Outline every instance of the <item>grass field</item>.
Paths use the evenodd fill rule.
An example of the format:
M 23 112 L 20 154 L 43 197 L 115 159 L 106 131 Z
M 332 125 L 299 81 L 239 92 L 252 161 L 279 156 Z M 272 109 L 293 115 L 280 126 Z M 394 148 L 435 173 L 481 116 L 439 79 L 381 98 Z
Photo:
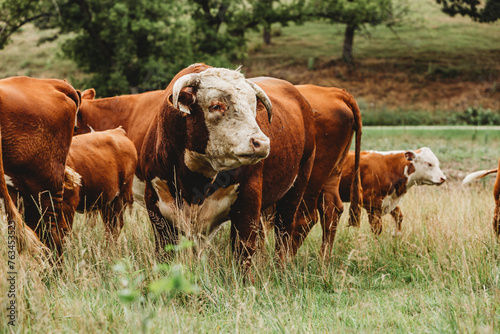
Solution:
M 117 244 L 106 245 L 102 223 L 79 215 L 72 237 L 68 242 L 63 264 L 56 268 L 41 268 L 24 256 L 17 257 L 16 295 L 19 327 L 13 331 L 21 333 L 112 332 L 248 333 L 259 332 L 300 333 L 308 332 L 449 333 L 463 332 L 496 333 L 500 332 L 500 246 L 492 234 L 491 218 L 493 210 L 492 178 L 467 186 L 460 186 L 461 173 L 496 166 L 499 149 L 498 130 L 415 130 L 411 128 L 364 128 L 363 149 L 406 149 L 429 146 L 436 152 L 449 179 L 443 186 L 412 188 L 403 201 L 402 208 L 405 218 L 400 239 L 392 237 L 393 223 L 387 216 L 384 220 L 384 230 L 378 238 L 370 233 L 365 213 L 360 229 L 347 228 L 346 216 L 342 218 L 336 240 L 332 258 L 325 263 L 318 258 L 321 236 L 320 229 L 316 226 L 293 261 L 281 269 L 273 260 L 272 239 L 259 254 L 252 271 L 256 283 L 245 284 L 230 254 L 228 225 L 218 231 L 210 243 L 178 251 L 167 273 L 156 270 L 151 233 L 147 216 L 139 207 L 127 217 L 126 226 Z M 5 242 L 0 248 L 0 283 L 0 304 L 3 310 L 7 302 L 7 251 Z M 185 277 L 197 287 L 192 292 L 152 294 L 148 289 L 151 283 L 170 276 L 168 289 L 186 290 Z M 0 318 L 0 332 L 10 332 L 6 316 Z

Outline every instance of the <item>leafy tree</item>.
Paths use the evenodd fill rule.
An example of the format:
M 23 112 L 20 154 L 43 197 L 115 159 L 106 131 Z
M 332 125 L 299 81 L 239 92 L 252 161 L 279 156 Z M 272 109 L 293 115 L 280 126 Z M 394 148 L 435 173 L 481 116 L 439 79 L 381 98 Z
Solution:
M 2 0 L 0 3 L 0 49 L 3 49 L 8 42 L 12 34 L 16 32 L 24 25 L 53 15 L 56 9 L 50 1 L 42 0 Z
M 271 44 L 271 24 L 278 23 L 286 27 L 290 22 L 301 23 L 307 16 L 305 4 L 305 0 L 284 1 L 278 0 L 254 0 L 249 2 L 250 7 L 249 10 L 242 11 L 242 17 L 238 21 L 246 23 L 238 26 L 243 30 L 254 29 L 258 26 L 262 26 L 263 35 L 262 36 L 265 44 Z
M 143 91 L 164 88 L 179 69 L 195 61 L 189 38 L 189 22 L 186 16 L 186 11 L 173 0 L 167 1 L 133 0 L 68 0 L 59 6 L 62 15 L 53 18 L 52 26 L 60 27 L 62 33 L 77 32 L 77 36 L 69 40 L 62 47 L 64 54 L 76 62 L 83 71 L 92 75 L 85 84 L 98 89 L 98 93 L 106 96 L 117 94 Z
M 500 0 L 488 0 L 484 1 L 476 0 L 436 0 L 437 3 L 442 5 L 442 10 L 450 16 L 454 16 L 458 14 L 471 17 L 475 21 L 487 23 L 488 22 L 494 22 L 500 18 Z
M 206 55 L 210 59 L 211 55 L 224 54 L 229 60 L 234 60 L 241 57 L 239 51 L 243 49 L 245 42 L 243 35 L 232 33 L 232 29 L 236 24 L 238 13 L 241 9 L 241 2 L 228 0 L 189 0 L 192 7 L 192 18 L 194 27 L 192 32 L 193 44 L 198 53 Z
M 342 54 L 342 59 L 350 64 L 353 60 L 352 54 L 355 31 L 367 25 L 374 26 L 382 24 L 389 26 L 395 26 L 407 11 L 407 6 L 397 7 L 393 0 L 317 0 L 313 2 L 313 14 L 318 17 L 328 19 L 335 23 L 341 23 L 346 25 Z
M 191 0 L 195 8 L 192 16 L 195 22 L 195 29 L 198 43 L 195 43 L 203 50 L 213 52 L 215 48 L 224 50 L 231 60 L 241 58 L 244 51 L 246 43 L 245 36 L 246 32 L 252 29 L 258 29 L 261 25 L 263 28 L 263 36 L 265 43 L 269 44 L 271 39 L 270 28 L 272 23 L 279 23 L 286 26 L 290 21 L 299 22 L 303 19 L 304 15 L 303 11 L 305 0 L 282 1 L 278 0 L 255 0 L 245 1 L 241 0 L 237 1 L 219 0 Z

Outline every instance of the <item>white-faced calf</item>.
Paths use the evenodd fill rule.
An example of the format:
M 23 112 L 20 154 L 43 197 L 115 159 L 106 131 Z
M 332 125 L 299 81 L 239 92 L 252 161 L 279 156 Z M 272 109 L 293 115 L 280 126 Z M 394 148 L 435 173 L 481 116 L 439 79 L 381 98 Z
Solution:
M 440 168 L 438 159 L 429 147 L 425 147 L 414 151 L 392 151 L 388 152 L 368 151 L 361 152 L 360 163 L 361 183 L 363 190 L 363 206 L 368 212 L 369 221 L 372 231 L 376 234 L 380 234 L 382 230 L 382 223 L 381 216 L 390 213 L 396 221 L 395 235 L 400 235 L 403 216 L 401 210 L 398 205 L 408 189 L 415 185 L 441 185 L 447 180 Z M 338 191 L 343 202 L 349 202 L 354 162 L 354 153 L 350 152 L 344 165 Z M 323 188 L 324 203 L 330 201 L 336 189 L 331 185 L 334 180 L 329 179 Z M 331 224 L 331 222 L 323 220 L 322 224 Z

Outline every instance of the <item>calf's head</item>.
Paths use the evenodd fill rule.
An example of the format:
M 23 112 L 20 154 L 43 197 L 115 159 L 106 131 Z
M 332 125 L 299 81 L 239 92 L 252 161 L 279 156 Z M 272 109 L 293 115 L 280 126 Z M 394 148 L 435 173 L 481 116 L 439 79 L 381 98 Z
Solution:
M 175 82 L 170 100 L 173 106 L 186 114 L 186 150 L 184 159 L 189 169 L 198 169 L 192 166 L 203 166 L 217 172 L 233 169 L 243 165 L 254 164 L 267 157 L 270 151 L 270 140 L 262 131 L 256 121 L 257 100 L 261 101 L 267 110 L 270 122 L 272 115 L 272 108 L 270 100 L 264 91 L 254 83 L 245 79 L 243 75 L 238 71 L 220 68 L 211 68 L 199 73 L 193 73 L 182 76 Z
M 419 150 L 413 151 L 405 151 L 405 157 L 413 164 L 415 171 L 409 175 L 409 184 L 426 185 L 441 185 L 446 181 L 446 177 L 439 167 L 439 160 L 431 150 L 429 147 L 424 147 Z

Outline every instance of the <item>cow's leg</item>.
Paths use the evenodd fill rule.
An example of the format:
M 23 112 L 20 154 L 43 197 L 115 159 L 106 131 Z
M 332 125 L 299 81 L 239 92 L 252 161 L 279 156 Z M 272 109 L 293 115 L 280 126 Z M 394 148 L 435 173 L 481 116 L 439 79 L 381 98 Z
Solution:
M 497 237 L 500 237 L 500 172 L 497 177 L 497 181 L 496 182 L 494 191 L 495 201 L 495 207 L 493 219 L 493 229 Z
M 101 211 L 102 218 L 105 226 L 107 239 L 111 238 L 115 241 L 117 240 L 122 228 L 124 224 L 123 215 L 123 208 L 124 206 L 122 200 L 118 198 L 113 201 L 113 202 L 103 206 L 100 211 Z
M 28 170 L 21 174 L 17 173 L 16 179 L 19 183 L 15 186 L 23 198 L 25 222 L 28 226 L 36 232 L 42 241 L 50 248 L 55 249 L 61 254 L 65 235 L 69 232 L 69 228 L 63 214 L 63 186 L 65 174 L 65 168 L 64 164 L 59 164 L 54 163 L 51 170 Z M 32 177 L 36 174 L 36 178 Z
M 402 232 L 401 231 L 401 226 L 403 219 L 403 215 L 401 210 L 399 206 L 395 206 L 397 207 L 390 213 L 393 218 L 395 221 L 396 226 L 395 231 L 395 236 L 400 236 Z
M 177 228 L 162 215 L 158 206 L 159 200 L 157 195 L 150 182 L 146 182 L 144 198 L 150 221 L 152 225 L 152 229 L 155 236 L 155 246 L 157 255 L 160 260 L 164 260 L 165 254 L 165 246 L 169 244 L 177 244 L 179 240 L 179 232 Z
M 132 206 L 133 202 L 133 181 L 129 179 L 129 182 L 125 183 L 121 188 L 118 196 L 114 200 L 113 202 L 105 206 L 101 212 L 108 236 L 112 237 L 116 241 L 118 238 L 124 225 L 124 217 L 123 219 L 124 212 L 127 206 Z
M 499 170 L 497 174 L 496 180 L 494 185 L 494 189 L 493 193 L 495 202 L 495 207 L 493 219 L 493 229 L 497 237 L 500 237 L 500 158 L 498 166 Z
M 263 230 L 260 221 L 260 214 L 262 202 L 262 173 L 257 173 L 251 176 L 246 183 L 240 186 L 238 197 L 232 206 L 229 214 L 231 221 L 231 242 L 234 255 L 246 274 L 251 266 L 252 257 L 256 250 L 258 245 L 258 237 L 263 236 Z
M 276 205 L 275 231 L 276 237 L 276 252 L 280 260 L 284 261 L 288 256 L 294 256 L 305 237 L 311 228 L 313 224 L 311 217 L 316 218 L 317 202 L 317 198 L 319 194 L 310 196 L 301 204 L 302 199 L 307 186 L 312 169 L 314 160 L 314 149 L 311 154 L 303 158 L 299 172 L 293 186 Z M 298 211 L 299 205 L 302 205 L 302 209 Z
M 330 190 L 324 193 L 321 201 L 318 206 L 319 207 L 323 233 L 323 239 L 321 249 L 321 254 L 324 259 L 328 259 L 331 253 L 339 221 L 344 209 L 337 186 L 334 190 Z M 338 179 L 340 182 L 340 174 Z
M 62 182 L 61 189 L 54 191 L 40 189 L 30 190 L 29 193 L 35 195 L 24 195 L 25 211 L 25 220 L 27 225 L 34 229 L 44 243 L 51 249 L 56 249 L 59 255 L 62 254 L 62 249 L 65 237 L 69 231 L 69 227 L 62 213 Z
M 65 187 L 63 196 L 64 198 L 62 206 L 62 210 L 66 221 L 68 225 L 69 229 L 72 229 L 74 220 L 74 216 L 77 209 L 79 205 L 80 199 L 79 190 L 80 192 L 80 186 L 76 186 L 70 189 L 66 188 Z
M 379 235 L 382 231 L 382 210 L 380 207 L 376 207 L 372 206 L 369 211 L 368 214 L 369 221 L 371 228 L 372 232 L 377 235 Z
M 500 237 L 500 201 L 498 202 L 497 203 L 494 211 L 493 224 L 493 230 L 497 237 Z

